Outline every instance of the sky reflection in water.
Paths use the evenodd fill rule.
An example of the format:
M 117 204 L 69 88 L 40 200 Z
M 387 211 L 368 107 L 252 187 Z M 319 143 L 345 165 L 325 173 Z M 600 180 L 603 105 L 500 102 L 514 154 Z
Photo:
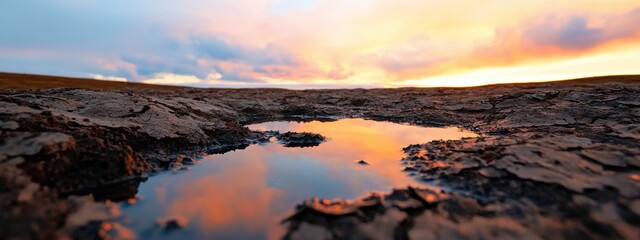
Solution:
M 284 227 L 279 225 L 280 221 L 293 212 L 295 205 L 315 196 L 322 198 L 355 198 L 371 191 L 389 191 L 394 187 L 402 187 L 421 184 L 402 171 L 403 167 L 399 160 L 404 156 L 402 148 L 414 143 L 422 143 L 439 139 L 457 139 L 475 135 L 457 128 L 429 128 L 357 119 L 345 119 L 333 122 L 321 122 L 315 121 L 306 123 L 286 122 L 272 122 L 248 126 L 255 130 L 271 130 L 319 133 L 329 138 L 328 142 L 312 148 L 287 148 L 275 142 L 261 145 L 253 145 L 244 150 L 209 156 L 188 171 L 161 174 L 153 177 L 140 185 L 138 195 L 142 199 L 137 204 L 123 207 L 125 225 L 135 231 L 142 238 L 159 238 L 276 239 L 284 235 Z M 169 232 L 163 232 L 153 225 L 157 218 L 180 217 L 189 220 L 186 229 Z M 356 164 L 363 159 L 370 165 Z

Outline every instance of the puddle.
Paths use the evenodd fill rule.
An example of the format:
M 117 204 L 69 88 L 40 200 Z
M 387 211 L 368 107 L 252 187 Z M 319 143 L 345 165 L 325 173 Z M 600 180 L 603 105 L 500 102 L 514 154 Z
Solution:
M 420 186 L 424 184 L 410 177 L 403 169 L 400 160 L 403 156 L 402 148 L 415 143 L 422 143 L 438 139 L 457 139 L 476 135 L 456 128 L 429 128 L 357 119 L 346 119 L 333 122 L 272 122 L 248 126 L 255 130 L 277 130 L 283 133 L 289 131 L 318 133 L 330 139 L 315 148 L 287 148 L 273 140 L 269 143 L 250 146 L 246 149 L 206 157 L 190 170 L 176 173 L 163 173 L 150 178 L 139 186 L 137 196 L 141 199 L 133 205 L 122 203 L 122 224 L 134 232 L 140 238 L 165 239 L 199 239 L 203 238 L 226 239 L 278 239 L 284 235 L 285 227 L 278 223 L 292 213 L 295 205 L 315 196 L 328 199 L 341 198 L 355 198 L 373 191 L 390 191 L 393 187 Z M 165 231 L 156 226 L 156 220 L 168 217 L 177 218 L 188 223 L 182 230 Z M 362 160 L 366 161 L 368 165 L 358 164 Z

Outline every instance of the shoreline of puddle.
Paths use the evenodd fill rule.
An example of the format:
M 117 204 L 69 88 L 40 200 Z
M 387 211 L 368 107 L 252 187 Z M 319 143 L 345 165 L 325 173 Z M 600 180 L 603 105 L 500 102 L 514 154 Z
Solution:
M 387 192 L 393 189 L 410 186 L 429 187 L 429 185 L 414 178 L 404 171 L 400 160 L 404 154 L 401 149 L 411 144 L 423 143 L 443 138 L 437 134 L 461 134 L 460 137 L 470 137 L 476 134 L 457 128 L 427 128 L 418 126 L 360 119 L 340 119 L 330 121 L 280 122 L 269 122 L 247 125 L 253 131 L 267 131 L 319 133 L 329 139 L 316 147 L 306 148 L 288 148 L 275 141 L 252 144 L 241 149 L 221 154 L 208 155 L 197 161 L 194 166 L 175 171 L 156 174 L 149 177 L 137 187 L 135 204 L 121 203 L 122 225 L 143 238 L 167 238 L 183 237 L 187 238 L 214 237 L 218 239 L 241 237 L 250 239 L 275 238 L 282 237 L 286 228 L 279 223 L 295 211 L 295 206 L 302 202 L 315 197 L 326 199 L 357 199 L 372 192 Z M 261 160 L 247 160 L 262 153 L 278 155 L 278 151 L 287 151 L 290 155 L 288 161 L 286 156 L 279 156 L 265 162 L 275 165 L 269 170 L 275 173 L 255 178 L 266 170 L 253 169 Z M 432 136 L 418 137 L 420 130 L 436 131 Z M 323 160 L 310 160 L 309 152 L 314 152 Z M 347 149 L 360 149 L 362 155 L 347 153 Z M 253 222 L 249 219 L 271 219 L 263 222 Z M 337 149 L 346 152 L 339 154 L 330 154 Z M 243 183 L 250 175 L 254 182 Z M 162 222 L 158 219 L 178 219 L 174 221 Z M 377 148 L 383 149 L 375 154 L 370 153 Z M 408 138 L 416 139 L 412 141 L 396 141 Z M 262 186 L 258 189 L 250 190 L 253 186 Z M 367 165 L 358 164 L 362 160 L 366 161 Z M 215 195 L 217 200 L 206 199 Z M 232 176 L 245 176 L 237 180 Z M 183 207 L 196 204 L 200 207 Z M 375 141 L 369 146 L 366 141 Z M 338 123 L 343 126 L 329 126 Z M 362 139 L 348 139 L 355 136 Z M 216 174 L 223 174 L 218 180 Z M 331 166 L 321 164 L 331 162 Z M 141 219 L 134 216 L 146 216 Z M 394 137 L 385 138 L 386 134 Z M 224 166 L 231 163 L 232 167 Z M 235 215 L 244 217 L 229 217 Z

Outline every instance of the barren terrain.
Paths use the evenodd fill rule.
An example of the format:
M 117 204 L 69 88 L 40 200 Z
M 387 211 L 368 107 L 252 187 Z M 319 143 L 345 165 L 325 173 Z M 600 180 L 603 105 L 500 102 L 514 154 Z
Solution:
M 111 205 L 103 199 L 120 200 L 135 196 L 136 184 L 131 185 L 129 192 L 107 195 L 94 194 L 95 198 L 78 196 L 115 183 L 127 182 L 153 172 L 174 168 L 206 153 L 221 152 L 261 141 L 266 135 L 262 132 L 252 132 L 243 125 L 271 120 L 296 119 L 321 119 L 329 117 L 357 117 L 427 126 L 460 126 L 480 134 L 480 138 L 422 143 L 405 147 L 406 157 L 398 160 L 398 165 L 405 164 L 407 173 L 434 184 L 435 189 L 399 189 L 383 194 L 378 193 L 351 201 L 333 201 L 312 198 L 299 204 L 297 213 L 284 221 L 289 239 L 306 239 L 310 237 L 360 239 L 383 238 L 410 239 L 455 238 L 484 239 L 502 238 L 619 239 L 640 239 L 640 76 L 616 76 L 547 83 L 498 85 L 472 88 L 309 90 L 298 91 L 279 89 L 201 89 L 157 86 L 14 74 L 0 75 L 0 135 L 0 238 L 52 238 L 56 237 L 101 238 L 108 237 L 99 224 L 106 218 L 85 212 L 109 211 Z

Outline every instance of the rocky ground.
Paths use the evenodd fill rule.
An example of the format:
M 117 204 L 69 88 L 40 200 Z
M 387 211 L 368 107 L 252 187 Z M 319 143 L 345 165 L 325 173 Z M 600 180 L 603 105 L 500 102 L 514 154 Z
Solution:
M 320 90 L 145 88 L 75 89 L 71 88 L 0 90 L 0 239 L 12 239 L 82 237 L 105 237 L 98 224 L 85 214 L 88 208 L 109 208 L 108 204 L 85 197 L 66 197 L 117 184 L 131 190 L 118 199 L 125 199 L 135 195 L 137 186 L 133 180 L 148 173 L 187 165 L 200 154 L 226 151 L 264 140 L 268 133 L 251 132 L 243 125 L 265 121 L 296 118 L 319 119 L 335 116 L 358 117 L 428 126 L 458 125 L 480 133 L 479 138 L 406 146 L 407 157 L 397 163 L 406 165 L 406 172 L 433 184 L 433 189 L 402 189 L 347 201 L 308 200 L 298 206 L 298 213 L 285 221 L 288 231 L 285 238 L 300 239 L 316 237 L 356 239 L 388 238 L 405 239 L 455 238 L 488 239 L 497 238 L 640 239 L 640 77 L 626 76 L 553 83 L 493 86 L 458 89 L 386 89 Z M 95 193 L 95 198 L 117 200 L 112 192 L 107 198 Z

